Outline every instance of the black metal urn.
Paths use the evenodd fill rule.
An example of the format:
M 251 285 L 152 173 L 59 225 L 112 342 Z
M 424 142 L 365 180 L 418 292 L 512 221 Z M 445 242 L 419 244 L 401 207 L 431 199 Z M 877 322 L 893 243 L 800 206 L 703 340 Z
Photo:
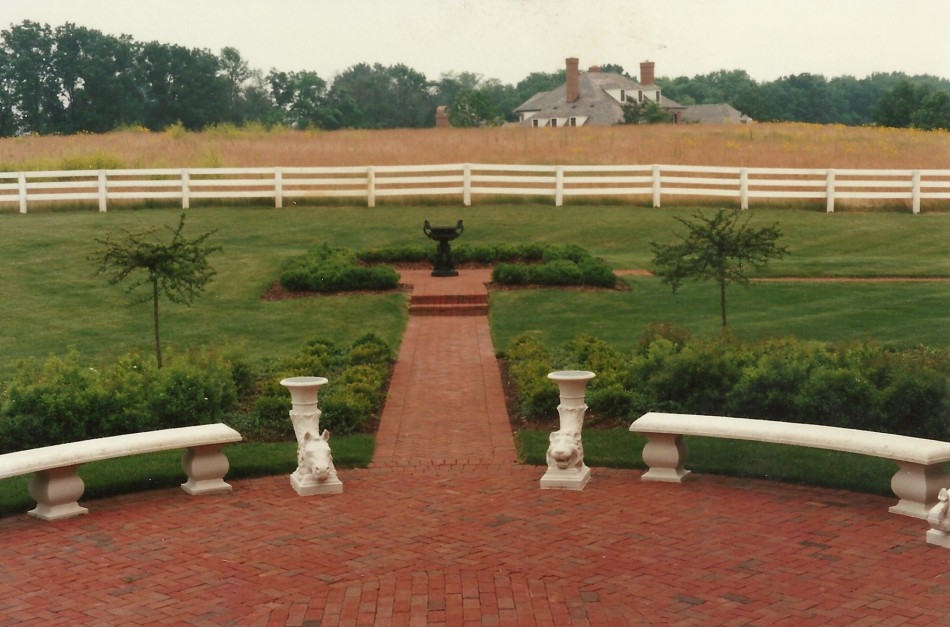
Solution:
M 458 276 L 458 272 L 454 269 L 449 242 L 459 237 L 463 231 L 463 221 L 459 220 L 456 226 L 433 226 L 425 219 L 423 230 L 427 237 L 438 243 L 432 276 L 437 277 L 447 277 Z

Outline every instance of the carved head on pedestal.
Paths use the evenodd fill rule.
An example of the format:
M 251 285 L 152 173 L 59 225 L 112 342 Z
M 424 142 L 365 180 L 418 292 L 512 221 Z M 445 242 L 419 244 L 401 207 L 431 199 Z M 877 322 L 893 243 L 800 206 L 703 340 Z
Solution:
M 550 443 L 545 456 L 549 467 L 556 467 L 561 470 L 572 469 L 580 469 L 583 465 L 583 447 L 580 433 L 575 431 L 556 431 L 551 433 L 549 437 Z
M 947 488 L 942 488 L 938 495 L 938 503 L 930 511 L 927 517 L 927 521 L 933 529 L 946 532 L 950 532 L 950 495 Z
M 325 429 L 320 436 L 316 436 L 310 431 L 306 432 L 298 448 L 298 472 L 303 475 L 311 475 L 319 481 L 325 481 L 330 478 L 334 471 L 332 456 L 328 441 L 331 433 Z

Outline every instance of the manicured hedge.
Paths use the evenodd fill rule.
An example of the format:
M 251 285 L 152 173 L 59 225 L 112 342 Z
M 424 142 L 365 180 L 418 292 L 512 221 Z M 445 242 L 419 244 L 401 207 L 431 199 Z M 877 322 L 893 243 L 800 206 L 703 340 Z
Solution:
M 587 402 L 592 420 L 611 426 L 623 425 L 649 410 L 733 416 L 819 424 L 887 432 L 950 441 L 950 350 L 921 347 L 897 351 L 866 342 L 838 346 L 785 338 L 750 345 L 728 338 L 710 341 L 691 339 L 680 329 L 656 326 L 648 330 L 636 351 L 624 353 L 595 338 L 582 335 L 554 352 L 545 348 L 535 337 L 526 335 L 515 339 L 507 351 L 508 375 L 518 394 L 517 408 L 526 420 L 555 419 L 557 402 L 556 386 L 545 378 L 552 369 L 590 369 L 598 375 L 588 386 Z
M 158 370 L 153 359 L 134 354 L 123 356 L 108 368 L 98 369 L 85 364 L 77 351 L 71 351 L 64 357 L 51 357 L 41 364 L 34 359 L 19 362 L 15 377 L 0 389 L 0 452 L 8 452 L 92 438 L 149 430 L 223 421 L 237 406 L 239 398 L 252 388 L 254 375 L 249 364 L 231 352 L 212 349 L 204 349 L 181 354 L 169 354 L 164 368 Z
M 291 290 L 325 292 L 348 291 L 370 289 L 374 290 L 395 288 L 399 282 L 399 276 L 393 268 L 385 265 L 365 266 L 359 265 L 356 253 L 345 248 L 334 248 L 325 244 L 305 254 L 290 261 L 280 275 L 279 282 L 285 288 Z
M 306 343 L 298 353 L 276 364 L 261 374 L 259 391 L 248 414 L 241 417 L 239 430 L 247 437 L 258 440 L 293 439 L 293 429 L 289 417 L 291 405 L 289 392 L 278 383 L 284 378 L 295 376 L 322 376 L 330 382 L 320 390 L 318 400 L 321 413 L 320 426 L 338 435 L 365 431 L 377 416 L 385 399 L 393 360 L 392 352 L 388 345 L 375 335 L 369 334 L 358 339 L 351 346 L 338 346 L 326 339 L 316 339 Z
M 343 348 L 325 340 L 309 341 L 297 354 L 269 365 L 252 365 L 235 349 L 203 349 L 181 354 L 170 354 L 163 369 L 156 368 L 153 359 L 134 354 L 123 356 L 108 368 L 91 368 L 75 350 L 62 357 L 51 357 L 41 364 L 34 359 L 22 361 L 13 380 L 0 387 L 0 453 L 119 434 L 223 421 L 241 432 L 245 440 L 286 440 L 294 437 L 288 413 L 291 407 L 289 392 L 278 384 L 282 378 L 301 375 L 323 376 L 331 380 L 320 393 L 321 426 L 341 435 L 369 430 L 383 403 L 393 360 L 391 349 L 380 338 L 370 334 Z
M 537 243 L 529 243 L 519 245 L 503 244 L 467 245 L 462 243 L 452 248 L 453 261 L 457 264 L 474 263 L 488 265 L 497 264 L 492 275 L 492 281 L 505 285 L 597 286 L 602 287 L 615 287 L 616 278 L 612 270 L 603 260 L 594 257 L 581 247 L 574 245 L 556 245 Z M 358 258 L 367 263 L 401 263 L 434 262 L 435 246 L 419 246 L 366 249 L 356 254 Z

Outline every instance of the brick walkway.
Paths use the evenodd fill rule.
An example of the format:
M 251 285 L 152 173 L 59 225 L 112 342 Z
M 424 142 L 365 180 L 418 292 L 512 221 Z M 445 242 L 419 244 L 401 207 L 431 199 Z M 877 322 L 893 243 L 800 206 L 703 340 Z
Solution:
M 583 492 L 539 490 L 542 469 L 514 464 L 507 422 L 498 418 L 497 372 L 483 317 L 411 318 L 371 469 L 339 471 L 345 488 L 343 495 L 301 498 L 292 491 L 287 475 L 235 482 L 231 495 L 192 498 L 173 488 L 91 502 L 90 515 L 46 524 L 23 515 L 0 518 L 0 624 L 369 625 L 624 625 L 631 624 L 734 625 L 949 624 L 950 553 L 925 543 L 925 522 L 887 513 L 891 498 L 700 474 L 681 486 L 640 482 L 640 472 L 594 468 L 592 481 Z M 428 388 L 427 402 L 414 397 L 411 391 Z M 447 372 L 465 373 L 466 383 L 454 382 Z

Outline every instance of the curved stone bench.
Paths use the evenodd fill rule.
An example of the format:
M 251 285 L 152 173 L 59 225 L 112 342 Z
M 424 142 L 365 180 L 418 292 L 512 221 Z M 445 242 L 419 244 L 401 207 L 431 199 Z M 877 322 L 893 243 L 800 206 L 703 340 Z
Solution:
M 643 458 L 649 469 L 641 478 L 647 481 L 681 482 L 689 472 L 684 467 L 688 451 L 682 436 L 687 435 L 755 441 L 842 451 L 890 459 L 899 464 L 899 469 L 892 479 L 891 488 L 901 500 L 888 511 L 926 520 L 929 510 L 937 504 L 940 488 L 950 486 L 950 478 L 943 469 L 950 460 L 950 443 L 898 435 L 827 426 L 741 418 L 649 412 L 633 422 L 628 430 L 645 434 L 648 441 L 643 450 Z
M 189 479 L 181 488 L 190 495 L 199 495 L 231 492 L 231 486 L 222 481 L 230 466 L 222 450 L 226 444 L 242 441 L 242 437 L 237 431 L 222 423 L 213 424 L 158 430 L 68 443 L 0 455 L 0 479 L 35 473 L 29 484 L 29 493 L 37 503 L 36 508 L 28 512 L 32 516 L 45 520 L 56 520 L 87 513 L 87 509 L 77 504 L 85 488 L 83 481 L 76 473 L 77 468 L 84 463 L 139 454 L 186 448 L 181 464 Z

